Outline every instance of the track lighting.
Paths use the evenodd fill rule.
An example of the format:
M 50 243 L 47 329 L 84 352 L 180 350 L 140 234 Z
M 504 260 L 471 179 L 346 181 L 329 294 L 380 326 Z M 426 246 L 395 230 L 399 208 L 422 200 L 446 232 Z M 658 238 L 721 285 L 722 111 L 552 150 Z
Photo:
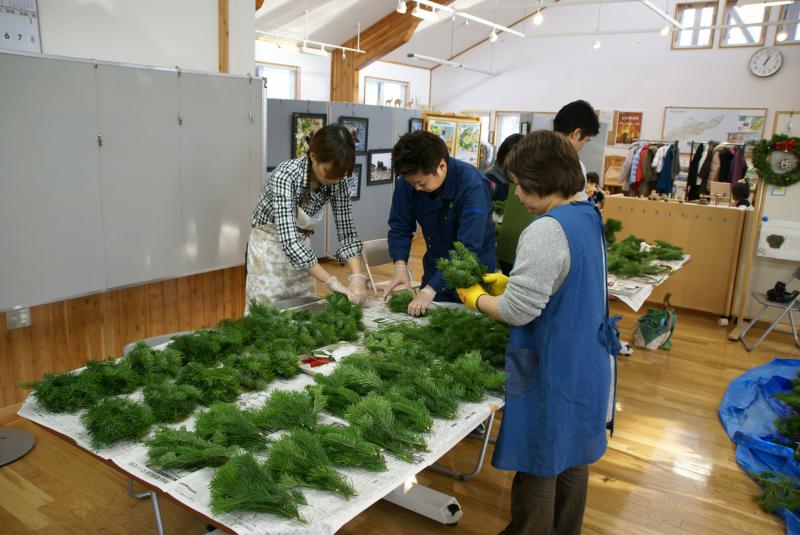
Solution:
M 602 44 L 599 38 L 596 38 L 596 39 L 593 44 L 593 49 L 597 50 L 598 49 L 602 46 Z
M 533 16 L 532 21 L 534 25 L 538 26 L 542 24 L 543 22 L 543 16 L 541 13 L 541 11 L 537 11 L 535 15 Z
M 670 26 L 667 24 L 666 24 L 661 28 L 660 32 L 659 32 L 662 37 L 666 37 L 670 32 Z
M 489 35 L 489 41 L 492 43 L 496 42 L 498 40 L 498 36 L 495 29 L 492 29 L 492 30 Z

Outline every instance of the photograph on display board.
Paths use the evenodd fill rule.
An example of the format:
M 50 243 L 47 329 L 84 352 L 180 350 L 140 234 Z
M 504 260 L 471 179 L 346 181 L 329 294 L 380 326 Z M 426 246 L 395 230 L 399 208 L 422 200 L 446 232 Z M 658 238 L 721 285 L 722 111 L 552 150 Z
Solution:
M 345 117 L 343 116 L 339 118 L 339 124 L 346 128 L 352 135 L 355 145 L 356 154 L 364 154 L 367 152 L 368 140 L 368 118 L 352 117 Z
M 356 201 L 360 199 L 360 194 L 362 170 L 362 164 L 358 162 L 355 166 L 351 174 L 345 178 L 348 188 L 350 193 L 351 201 Z
M 292 158 L 298 158 L 303 156 L 307 153 L 310 140 L 314 133 L 326 125 L 327 118 L 325 114 L 299 113 L 293 113 L 292 118 Z
M 436 119 L 432 118 L 428 120 L 428 125 L 427 130 L 435 134 L 445 141 L 449 152 L 453 153 L 454 142 L 457 124 L 455 120 L 449 119 Z
M 614 144 L 619 145 L 628 145 L 641 138 L 641 133 L 643 117 L 643 112 L 632 112 L 616 111 L 615 134 Z
M 456 146 L 454 156 L 458 159 L 478 167 L 479 163 L 480 137 L 480 123 L 474 123 L 460 122 L 457 127 Z
M 368 156 L 368 163 L 367 186 L 391 183 L 393 174 L 392 161 L 392 153 L 390 149 L 380 150 L 369 151 Z
M 424 127 L 422 118 L 409 118 L 409 126 L 408 133 L 423 130 Z

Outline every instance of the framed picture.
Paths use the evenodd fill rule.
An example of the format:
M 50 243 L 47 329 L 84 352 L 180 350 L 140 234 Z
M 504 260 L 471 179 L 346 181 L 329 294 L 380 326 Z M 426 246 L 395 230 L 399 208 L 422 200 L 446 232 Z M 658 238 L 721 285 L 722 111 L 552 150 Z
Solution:
M 614 130 L 615 134 L 614 143 L 616 145 L 626 146 L 641 138 L 642 125 L 643 119 L 643 112 L 636 112 L 616 111 L 615 116 Z
M 417 118 L 413 117 L 409 118 L 409 122 L 408 133 L 423 130 L 424 126 L 422 118 Z
M 525 135 L 529 134 L 530 128 L 530 122 L 522 121 L 524 122 L 520 122 L 520 134 Z
M 478 122 L 459 122 L 457 126 L 457 132 L 454 157 L 477 167 L 479 163 L 480 132 L 481 124 Z
M 364 154 L 367 152 L 368 140 L 368 118 L 352 117 L 345 117 L 343 116 L 339 118 L 339 124 L 349 130 L 355 143 L 355 148 L 356 154 Z
M 428 123 L 427 130 L 439 136 L 444 141 L 448 148 L 448 150 L 452 155 L 454 145 L 457 122 L 452 119 L 429 118 Z
M 367 178 L 367 186 L 377 185 L 391 183 L 393 178 L 392 153 L 388 148 L 383 150 L 374 150 L 368 152 L 368 160 L 367 167 L 368 171 Z
M 327 116 L 324 114 L 302 113 L 293 113 L 292 118 L 292 139 L 291 143 L 292 149 L 291 154 L 291 158 L 298 158 L 304 156 L 308 151 L 309 142 L 314 133 L 318 130 L 326 126 Z
M 351 175 L 345 178 L 348 188 L 350 193 L 351 201 L 356 201 L 360 199 L 361 180 L 362 172 L 362 164 L 358 162 L 355 166 Z

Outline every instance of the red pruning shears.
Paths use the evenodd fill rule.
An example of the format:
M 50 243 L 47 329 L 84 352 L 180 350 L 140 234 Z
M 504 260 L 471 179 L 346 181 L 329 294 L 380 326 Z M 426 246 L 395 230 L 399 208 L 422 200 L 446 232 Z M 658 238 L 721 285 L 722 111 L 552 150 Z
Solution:
M 333 360 L 327 357 L 315 355 L 313 356 L 301 359 L 302 364 L 308 364 L 312 368 L 323 365 L 333 362 Z

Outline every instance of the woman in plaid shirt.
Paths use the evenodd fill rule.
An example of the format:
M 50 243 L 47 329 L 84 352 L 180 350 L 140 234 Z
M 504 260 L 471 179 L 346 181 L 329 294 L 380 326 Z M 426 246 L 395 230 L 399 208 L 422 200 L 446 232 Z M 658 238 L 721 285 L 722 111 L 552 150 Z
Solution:
M 350 301 L 362 303 L 366 297 L 366 277 L 361 271 L 360 255 L 363 247 L 352 221 L 352 209 L 349 190 L 343 178 L 351 174 L 355 164 L 355 146 L 351 135 L 347 129 L 337 124 L 331 124 L 317 131 L 310 141 L 308 155 L 281 163 L 269 176 L 251 220 L 253 229 L 248 242 L 246 296 L 246 309 L 252 299 L 271 303 L 295 297 L 315 294 L 314 279 L 326 285 L 331 291 L 346 295 Z M 315 225 L 322 219 L 324 206 L 329 200 L 331 204 L 340 245 L 336 255 L 339 261 L 346 262 L 352 273 L 348 278 L 349 285 L 345 286 L 320 265 L 310 247 L 310 235 Z

